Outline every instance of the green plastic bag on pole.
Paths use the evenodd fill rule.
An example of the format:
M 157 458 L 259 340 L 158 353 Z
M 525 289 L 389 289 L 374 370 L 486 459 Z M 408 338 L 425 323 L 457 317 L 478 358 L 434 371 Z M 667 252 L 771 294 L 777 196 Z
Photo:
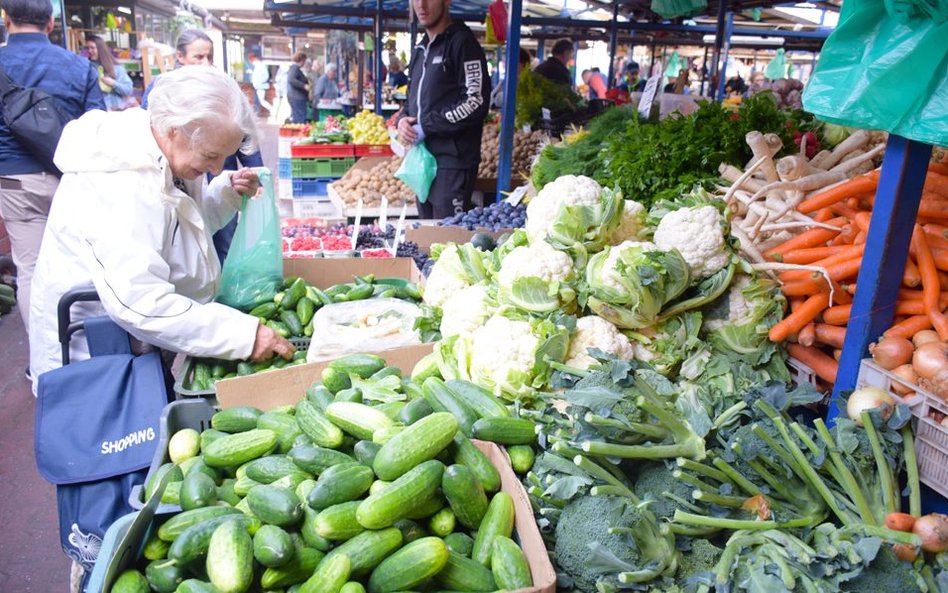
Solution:
M 689 16 L 697 14 L 701 12 L 707 8 L 707 0 L 652 0 L 650 7 L 652 11 L 664 18 L 669 19 L 684 16 Z
M 405 183 L 415 194 L 419 202 L 423 203 L 427 201 L 431 185 L 437 173 L 437 163 L 435 158 L 426 147 L 423 141 L 415 144 L 409 149 L 394 177 Z
M 787 62 L 784 49 L 780 48 L 776 52 L 774 59 L 769 62 L 764 71 L 765 77 L 772 80 L 782 79 L 787 77 Z
M 262 193 L 258 198 L 250 199 L 245 194 L 231 246 L 223 266 L 220 286 L 216 300 L 226 305 L 246 311 L 261 303 L 272 300 L 283 280 L 282 242 L 279 217 L 274 199 L 272 175 L 268 169 L 262 168 L 257 170 Z
M 804 108 L 826 121 L 846 126 L 883 130 L 917 141 L 943 146 L 948 145 L 948 16 L 948 0 L 847 0 L 842 7 L 838 27 L 826 41 L 815 71 L 803 95 Z
M 678 74 L 683 66 L 683 61 L 676 49 L 669 57 L 666 69 L 665 70 L 665 75 L 668 79 L 672 79 L 678 76 Z

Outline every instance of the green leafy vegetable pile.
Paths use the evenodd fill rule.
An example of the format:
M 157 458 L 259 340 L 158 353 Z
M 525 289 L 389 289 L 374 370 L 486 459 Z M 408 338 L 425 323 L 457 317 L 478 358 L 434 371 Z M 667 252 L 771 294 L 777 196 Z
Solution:
M 582 105 L 582 98 L 565 85 L 554 83 L 545 77 L 526 68 L 520 75 L 518 82 L 516 108 L 516 122 L 518 126 L 529 124 L 536 125 L 542 117 L 542 109 L 547 108 L 554 116 L 565 113 L 574 112 Z

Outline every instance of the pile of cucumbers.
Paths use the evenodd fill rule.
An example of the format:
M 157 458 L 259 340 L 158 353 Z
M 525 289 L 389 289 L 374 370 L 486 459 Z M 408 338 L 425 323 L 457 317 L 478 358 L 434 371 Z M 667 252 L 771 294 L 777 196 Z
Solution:
M 416 284 L 399 279 L 378 279 L 370 274 L 354 277 L 353 282 L 335 285 L 323 291 L 305 282 L 302 278 L 290 277 L 285 279 L 281 290 L 272 300 L 258 305 L 248 312 L 283 337 L 296 340 L 310 338 L 313 334 L 313 319 L 316 311 L 324 305 L 376 298 L 395 298 L 420 304 L 422 295 Z M 210 391 L 217 380 L 247 375 L 304 363 L 306 359 L 306 348 L 299 348 L 290 361 L 278 357 L 259 363 L 203 359 L 192 360 L 183 382 L 183 387 L 191 391 Z
M 152 494 L 163 475 L 171 474 L 161 500 L 181 506 L 182 512 L 167 517 L 144 547 L 144 563 L 123 573 L 110 591 L 117 593 L 243 593 L 249 591 L 281 591 L 297 593 L 388 593 L 423 590 L 485 592 L 532 587 L 531 573 L 521 548 L 511 539 L 515 506 L 509 493 L 502 491 L 500 473 L 469 437 L 490 435 L 507 444 L 515 470 L 524 474 L 532 467 L 535 430 L 531 420 L 516 418 L 490 393 L 468 383 L 427 377 L 421 387 L 374 355 L 348 355 L 331 363 L 299 403 L 265 412 L 251 407 L 231 408 L 214 413 L 208 430 L 179 429 L 168 442 L 169 459 L 146 481 L 145 496 Z

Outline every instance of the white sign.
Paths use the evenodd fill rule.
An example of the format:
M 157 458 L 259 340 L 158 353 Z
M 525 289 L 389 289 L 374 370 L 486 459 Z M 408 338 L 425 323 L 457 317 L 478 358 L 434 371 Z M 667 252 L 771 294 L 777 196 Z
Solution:
M 638 107 L 638 112 L 642 117 L 647 118 L 651 110 L 651 106 L 659 90 L 659 86 L 664 75 L 660 74 L 648 79 L 640 100 Z

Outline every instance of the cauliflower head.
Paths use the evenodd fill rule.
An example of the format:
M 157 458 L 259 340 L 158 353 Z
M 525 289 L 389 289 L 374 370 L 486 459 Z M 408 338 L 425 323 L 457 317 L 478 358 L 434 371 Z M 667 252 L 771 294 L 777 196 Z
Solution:
M 440 330 L 443 337 L 470 333 L 483 325 L 493 312 L 493 307 L 489 304 L 488 295 L 488 287 L 482 283 L 464 288 L 453 293 L 442 305 L 442 316 Z
M 732 256 L 727 247 L 724 235 L 724 218 L 714 206 L 706 206 L 682 208 L 668 212 L 662 218 L 654 234 L 654 242 L 661 249 L 667 251 L 677 249 L 687 263 L 693 279 L 696 281 L 710 276 L 724 268 Z
M 613 247 L 609 251 L 602 269 L 602 273 L 599 280 L 604 286 L 617 290 L 624 290 L 624 284 L 621 278 L 623 272 L 620 271 L 619 263 L 622 258 L 623 253 L 628 250 L 635 250 L 641 252 L 655 251 L 659 249 L 657 245 L 651 242 L 628 241 L 624 241 L 618 245 Z
M 706 318 L 703 323 L 703 329 L 710 331 L 718 330 L 728 325 L 742 325 L 754 319 L 754 312 L 757 305 L 752 306 L 745 295 L 745 291 L 751 287 L 752 279 L 750 275 L 741 274 L 736 276 L 729 289 L 727 318 Z
M 602 188 L 594 179 L 584 176 L 566 175 L 560 177 L 544 186 L 542 190 L 530 201 L 527 207 L 526 229 L 531 242 L 543 239 L 551 233 L 553 225 L 559 213 L 562 206 L 581 205 L 593 207 L 598 206 Z
M 532 325 L 525 321 L 513 320 L 503 316 L 494 315 L 482 326 L 474 330 L 471 338 L 470 375 L 496 391 L 498 387 L 509 385 L 529 384 L 534 371 L 537 350 L 541 340 L 534 334 Z
M 474 284 L 488 280 L 490 275 L 487 266 L 491 255 L 480 251 L 469 243 L 459 246 L 452 243 L 432 246 L 432 255 L 436 261 L 426 281 L 423 296 L 423 303 L 432 306 L 439 307 L 456 292 Z
M 497 276 L 498 281 L 501 286 L 512 286 L 515 280 L 522 277 L 537 277 L 548 283 L 565 281 L 573 272 L 573 263 L 570 257 L 565 253 L 557 250 L 544 241 L 538 241 L 529 245 L 515 247 L 503 260 Z
M 610 237 L 610 243 L 614 245 L 631 240 L 638 240 L 646 233 L 647 229 L 646 211 L 644 207 L 641 203 L 631 200 L 625 200 L 623 206 L 623 210 L 620 223 L 612 233 Z
M 579 318 L 576 323 L 576 328 L 570 339 L 569 349 L 566 364 L 573 367 L 587 369 L 592 365 L 596 364 L 596 360 L 588 354 L 588 349 L 597 349 L 615 355 L 618 359 L 629 360 L 634 357 L 633 347 L 629 339 L 617 329 L 615 325 L 597 316 L 592 315 Z

